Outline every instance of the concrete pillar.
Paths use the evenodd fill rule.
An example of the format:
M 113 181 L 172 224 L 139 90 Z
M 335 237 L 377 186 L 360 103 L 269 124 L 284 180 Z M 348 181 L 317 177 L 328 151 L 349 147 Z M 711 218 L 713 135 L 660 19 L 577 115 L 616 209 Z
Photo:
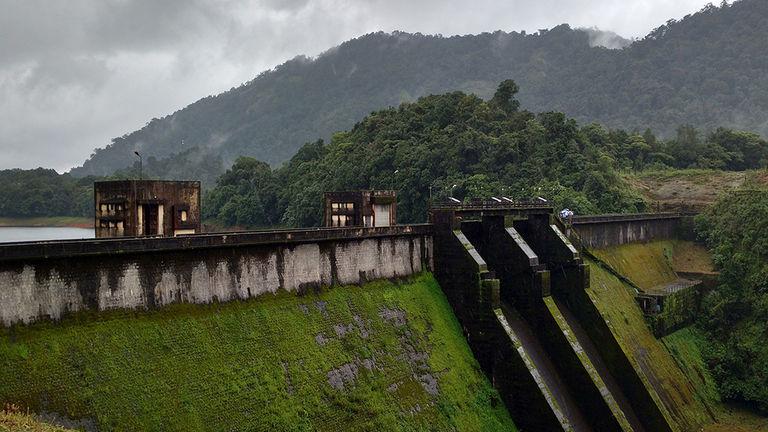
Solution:
M 158 235 L 164 235 L 164 207 L 161 203 L 158 207 L 158 222 L 157 220 L 158 228 Z
M 136 235 L 138 236 L 143 235 L 144 229 L 144 206 L 142 205 L 138 205 L 137 208 L 137 224 L 135 236 Z

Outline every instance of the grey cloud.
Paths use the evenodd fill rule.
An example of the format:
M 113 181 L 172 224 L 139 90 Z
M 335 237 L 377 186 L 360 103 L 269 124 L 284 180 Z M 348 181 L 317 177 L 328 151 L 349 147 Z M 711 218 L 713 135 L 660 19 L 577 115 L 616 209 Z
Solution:
M 66 0 L 0 0 L 0 168 L 50 166 L 63 171 L 82 162 L 94 148 L 108 145 L 111 139 L 141 127 L 151 118 L 164 116 L 202 97 L 227 90 L 299 54 L 315 56 L 348 39 L 370 32 L 395 30 L 448 35 L 500 30 L 535 30 L 568 22 L 571 26 L 612 30 L 625 37 L 639 37 L 671 17 L 681 17 L 702 7 L 707 0 L 439 0 Z

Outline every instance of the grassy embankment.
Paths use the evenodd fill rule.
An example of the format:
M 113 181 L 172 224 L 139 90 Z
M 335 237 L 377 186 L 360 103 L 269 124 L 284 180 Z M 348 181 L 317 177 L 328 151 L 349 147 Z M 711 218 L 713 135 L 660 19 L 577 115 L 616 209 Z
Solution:
M 716 384 L 708 370 L 702 356 L 702 350 L 706 343 L 703 335 L 692 326 L 678 331 L 661 339 L 681 369 L 692 382 L 696 391 L 697 397 L 704 401 L 712 408 L 718 422 L 704 428 L 705 432 L 747 432 L 768 431 L 768 418 L 762 417 L 744 408 L 723 403 Z
M 333 430 L 515 430 L 510 417 L 474 359 L 448 303 L 432 275 L 421 275 L 403 283 L 375 282 L 361 286 L 337 287 L 301 297 L 285 292 L 246 301 L 209 305 L 175 305 L 153 312 L 117 312 L 69 317 L 59 324 L 41 323 L 4 331 L 0 337 L 0 400 L 36 410 L 43 409 L 73 418 L 92 419 L 103 430 Z
M 632 288 L 595 263 L 591 262 L 591 285 L 588 292 L 606 320 L 636 369 L 642 371 L 648 387 L 653 389 L 675 423 L 683 430 L 697 430 L 701 427 L 707 432 L 734 431 L 768 431 L 768 420 L 746 411 L 732 408 L 722 404 L 715 385 L 704 366 L 700 350 L 700 335 L 690 328 L 680 330 L 660 340 L 655 338 L 648 327 L 641 311 L 634 300 L 634 292 Z M 643 289 L 672 281 L 676 278 L 675 271 L 712 272 L 711 259 L 702 246 L 682 241 L 658 241 L 645 244 L 630 244 L 592 252 Z
M 54 217 L 17 218 L 1 217 L 0 220 L 0 227 L 66 227 L 89 228 L 93 228 L 93 219 L 84 217 L 62 216 L 56 216 Z
M 635 301 L 633 289 L 593 261 L 587 260 L 591 267 L 591 282 L 587 292 L 594 302 L 635 369 L 639 372 L 647 388 L 651 389 L 658 405 L 664 407 L 668 419 L 681 431 L 693 431 L 714 421 L 705 404 L 697 398 L 694 388 L 669 354 L 662 343 L 654 337 L 646 322 L 642 312 Z
M 677 240 L 664 240 L 641 244 L 635 243 L 601 249 L 592 250 L 591 253 L 610 266 L 645 291 L 652 292 L 667 284 L 675 282 L 678 278 L 676 272 L 692 272 L 710 274 L 714 272 L 714 266 L 708 252 L 704 246 L 693 242 Z

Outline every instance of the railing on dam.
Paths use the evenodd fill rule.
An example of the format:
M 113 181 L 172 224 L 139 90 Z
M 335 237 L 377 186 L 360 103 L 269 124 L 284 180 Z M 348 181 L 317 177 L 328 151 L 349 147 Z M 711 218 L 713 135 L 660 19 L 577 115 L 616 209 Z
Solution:
M 186 235 L 175 237 L 146 237 L 37 241 L 6 243 L 0 243 L 0 261 L 22 260 L 48 258 L 123 254 L 196 249 L 273 244 L 315 243 L 319 242 L 370 238 L 431 235 L 431 224 L 416 224 L 385 227 L 368 227 L 284 229 L 252 231 L 222 232 Z
M 512 210 L 525 209 L 551 211 L 553 206 L 549 203 L 536 200 L 513 200 L 504 198 L 497 201 L 477 201 L 465 203 L 461 202 L 454 203 L 448 202 L 437 203 L 431 206 L 430 209 L 441 210 L 449 209 L 472 210 Z
M 660 220 L 678 219 L 684 215 L 677 213 L 635 213 L 633 214 L 612 214 L 596 215 L 574 216 L 572 222 L 573 225 L 577 225 L 603 223 L 617 223 L 635 221 Z

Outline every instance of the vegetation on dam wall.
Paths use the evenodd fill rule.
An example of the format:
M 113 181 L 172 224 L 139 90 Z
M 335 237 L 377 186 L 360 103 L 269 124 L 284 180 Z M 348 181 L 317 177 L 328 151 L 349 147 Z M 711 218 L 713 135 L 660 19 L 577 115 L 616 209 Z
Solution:
M 654 337 L 636 301 L 632 287 L 623 282 L 592 260 L 586 260 L 590 265 L 590 286 L 587 293 L 598 309 L 633 366 L 640 374 L 645 386 L 650 389 L 656 403 L 662 407 L 671 423 L 678 430 L 697 430 L 704 425 L 713 423 L 714 419 L 705 404 L 697 397 L 693 386 L 677 365 L 662 343 Z
M 736 361 L 744 351 L 740 349 L 723 349 L 723 344 L 713 343 L 709 333 L 689 327 L 677 331 L 662 339 L 667 350 L 660 349 L 660 344 L 644 324 L 642 313 L 634 303 L 632 287 L 620 281 L 599 265 L 593 265 L 591 294 L 604 315 L 611 323 L 615 334 L 620 335 L 625 350 L 635 350 L 637 364 L 651 372 L 645 376 L 655 377 L 657 393 L 662 394 L 657 388 L 675 389 L 671 393 L 691 400 L 685 404 L 700 407 L 698 417 L 713 417 L 719 423 L 704 429 L 715 431 L 725 430 L 768 431 L 768 420 L 748 411 L 724 405 L 725 400 L 740 400 L 718 383 L 730 379 L 731 384 L 741 383 L 756 391 L 761 388 L 757 382 L 766 378 L 760 372 L 759 357 L 752 357 L 759 363 L 751 367 L 747 362 L 731 368 L 729 361 Z M 594 255 L 646 291 L 677 279 L 675 272 L 692 273 L 711 277 L 715 276 L 711 254 L 701 245 L 681 240 L 665 240 L 646 243 L 636 243 L 592 251 Z M 722 284 L 702 298 L 695 289 L 703 290 L 702 286 L 679 291 L 666 299 L 663 313 L 650 318 L 648 325 L 660 335 L 689 321 L 691 311 L 697 311 L 699 328 L 711 328 L 717 315 L 712 313 L 712 305 L 719 304 L 712 299 L 723 297 Z M 667 377 L 679 376 L 678 369 L 682 371 L 688 382 Z M 742 231 L 741 222 L 734 221 L 729 226 Z M 680 368 L 674 368 L 669 364 L 670 353 Z M 748 380 L 746 371 L 751 368 L 756 369 Z M 671 399 L 665 405 L 674 407 L 678 403 Z M 746 214 L 736 217 L 740 221 L 747 220 Z M 748 334 L 759 334 L 758 326 L 755 322 L 755 331 Z M 715 263 L 719 260 L 715 250 Z M 740 430 L 737 425 L 747 425 Z M 720 209 L 724 215 L 730 212 Z M 638 325 L 623 325 L 634 322 Z M 753 344 L 753 350 L 760 344 Z M 760 213 L 753 209 L 752 214 Z
M 152 312 L 111 312 L 74 316 L 58 324 L 42 323 L 3 330 L 0 342 L 0 401 L 91 421 L 103 430 L 382 430 L 515 430 L 508 412 L 475 361 L 448 302 L 431 275 L 423 274 L 401 283 L 381 281 L 359 286 L 336 287 L 303 296 L 283 292 L 251 300 L 209 305 L 174 305 Z
M 701 350 L 706 345 L 706 341 L 702 333 L 691 326 L 677 331 L 663 338 L 662 341 L 681 369 L 686 375 L 694 386 L 697 396 L 704 401 L 709 402 L 720 402 L 721 400 L 716 384 L 703 359 Z
M 711 263 L 703 246 L 688 241 L 674 240 L 660 240 L 647 243 L 632 243 L 601 249 L 591 250 L 592 254 L 608 264 L 614 269 L 626 277 L 642 289 L 649 292 L 666 284 L 674 283 L 678 278 L 676 271 L 691 271 L 700 272 L 711 271 Z
M 592 250 L 590 252 L 647 293 L 662 293 L 666 285 L 675 283 L 679 278 L 677 272 L 700 274 L 704 276 L 712 275 L 713 265 L 708 253 L 702 245 L 690 241 L 674 240 L 659 240 L 646 243 L 632 243 L 601 249 Z M 661 312 L 645 318 L 656 336 L 665 335 L 684 326 L 691 324 L 696 320 L 705 288 L 703 284 L 679 290 L 664 297 L 664 305 Z

